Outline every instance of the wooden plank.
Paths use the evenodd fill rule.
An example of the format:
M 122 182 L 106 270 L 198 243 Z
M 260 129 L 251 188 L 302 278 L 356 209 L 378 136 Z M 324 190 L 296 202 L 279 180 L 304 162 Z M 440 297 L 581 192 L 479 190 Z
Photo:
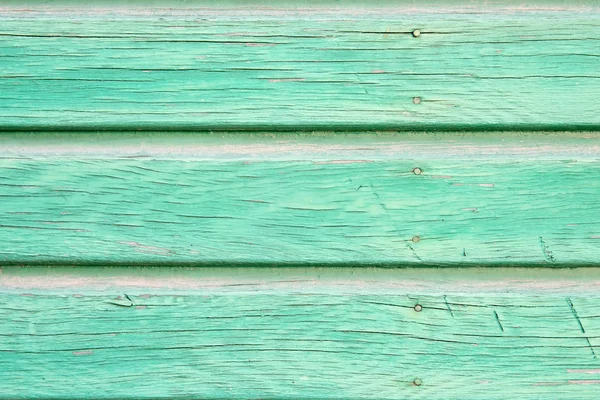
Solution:
M 223 130 L 414 129 L 546 129 L 600 130 L 600 110 L 596 101 L 600 86 L 599 64 L 600 14 L 597 2 L 566 3 L 562 1 L 499 2 L 488 8 L 488 2 L 426 2 L 416 7 L 413 2 L 385 2 L 378 7 L 353 2 L 316 7 L 310 3 L 288 2 L 286 7 L 237 7 L 230 1 L 229 7 L 179 8 L 127 8 L 3 7 L 0 12 L 0 130 L 59 130 L 216 129 Z
M 455 266 L 459 265 L 578 266 L 598 265 L 600 258 L 600 137 L 599 133 L 574 133 L 424 134 L 233 134 L 216 135 L 139 133 L 123 134 L 6 134 L 0 137 L 0 259 L 3 264 L 70 264 L 253 265 L 322 265 Z
M 8 267 L 0 277 L 0 363 L 1 399 L 55 399 L 59 398 L 130 399 L 259 399 L 481 399 L 597 399 L 600 365 L 600 319 L 598 312 L 600 269 L 552 270 L 501 270 L 221 269 L 27 269 Z
M 424 8 L 434 8 L 441 9 L 450 7 L 483 12 L 487 10 L 516 10 L 521 11 L 531 9 L 551 9 L 556 10 L 579 9 L 585 8 L 594 9 L 598 8 L 597 0 L 497 0 L 491 3 L 485 0 L 422 0 L 417 3 L 413 0 L 281 0 L 275 3 L 271 0 L 99 0 L 90 5 L 77 0 L 4 0 L 2 5 L 16 7 L 55 8 L 65 7 L 74 8 L 131 8 L 135 7 L 154 8 L 188 9 L 211 8 L 227 8 L 248 9 L 257 7 L 274 9 L 284 7 L 292 9 L 306 9 L 321 8 L 338 9 L 362 7 L 367 8 L 375 7 L 394 8 L 402 8 L 412 10 Z

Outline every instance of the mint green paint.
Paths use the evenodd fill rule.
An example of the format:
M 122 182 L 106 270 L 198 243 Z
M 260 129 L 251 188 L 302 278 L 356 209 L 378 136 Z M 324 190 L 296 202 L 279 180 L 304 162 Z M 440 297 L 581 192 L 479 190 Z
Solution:
M 545 8 L 558 9 L 593 9 L 599 7 L 596 0 L 498 0 L 491 3 L 485 0 L 368 0 L 279 0 L 275 2 L 268 0 L 97 0 L 90 4 L 83 3 L 79 0 L 3 0 L 3 5 L 39 7 L 71 7 L 84 8 L 113 7 L 125 8 L 140 7 L 188 9 L 186 8 L 225 8 L 266 7 L 270 9 L 281 7 L 296 9 L 309 7 L 314 8 L 322 8 L 375 7 L 386 7 L 414 9 L 452 7 L 457 11 L 474 10 L 483 11 L 493 9 L 515 9 L 519 10 Z
M 494 13 L 485 9 L 458 8 L 386 9 L 381 8 L 257 9 L 161 9 L 127 8 L 123 9 L 67 8 L 3 8 L 0 13 L 0 129 L 4 130 L 233 129 L 247 130 L 380 129 L 586 129 L 600 129 L 600 111 L 597 100 L 600 84 L 599 66 L 600 20 L 597 10 L 582 3 L 566 11 L 555 2 L 553 7 L 535 11 L 525 9 Z M 411 33 L 417 28 L 422 33 L 417 38 Z
M 267 1 L 220 1 L 104 0 L 86 8 L 71 0 L 5 0 L 0 15 L 0 159 L 0 399 L 481 399 L 598 399 L 600 370 L 599 269 L 539 268 L 600 265 L 600 135 L 598 54 L 600 27 L 597 3 L 545 0 L 484 2 L 480 1 L 399 1 L 286 1 L 273 8 Z M 437 134 L 364 133 L 360 130 L 437 130 Z M 542 129 L 592 132 L 523 133 Z M 415 269 L 378 269 L 373 266 L 411 266 Z M 536 268 L 476 268 L 507 265 Z M 339 132 L 290 133 L 319 129 Z M 310 265 L 358 268 L 305 268 Z M 473 133 L 447 133 L 466 128 Z
M 1 399 L 176 399 L 476 399 L 596 399 L 600 382 L 598 295 L 599 270 L 540 270 L 534 273 L 516 270 L 430 271 L 332 270 L 224 270 L 220 272 L 131 269 L 95 269 L 92 278 L 84 271 L 29 270 L 26 277 L 15 268 L 8 268 L 0 278 L 0 363 Z M 113 285 L 102 285 L 100 277 L 120 276 Z M 128 281 L 124 274 L 137 278 L 137 282 Z M 186 283 L 198 286 L 181 290 Z
M 5 136 L 0 166 L 0 225 L 1 259 L 4 264 L 76 264 L 295 265 L 478 266 L 584 266 L 598 265 L 600 258 L 600 228 L 598 200 L 600 193 L 600 136 L 589 133 L 519 135 L 515 134 L 475 135 L 340 135 L 257 135 L 252 138 L 253 146 L 240 136 L 148 135 L 133 136 L 96 135 L 62 146 L 70 135 L 51 135 L 36 142 L 34 135 Z M 418 167 L 423 171 L 419 176 L 412 171 Z

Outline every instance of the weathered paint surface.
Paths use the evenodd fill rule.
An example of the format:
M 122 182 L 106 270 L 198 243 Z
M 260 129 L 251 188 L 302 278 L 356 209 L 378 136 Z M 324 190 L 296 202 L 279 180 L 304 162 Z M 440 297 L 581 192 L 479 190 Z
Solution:
M 600 136 L 589 133 L 542 135 L 496 134 L 492 140 L 482 135 L 362 135 L 258 135 L 248 139 L 221 137 L 217 140 L 195 135 L 164 135 L 160 137 L 99 135 L 77 142 L 58 134 L 37 142 L 35 134 L 7 138 L 0 159 L 0 243 L 0 258 L 4 263 L 133 264 L 229 264 L 438 265 L 497 265 L 563 266 L 596 265 L 600 262 Z
M 289 129 L 293 130 L 340 129 L 599 129 L 600 113 L 597 98 L 600 87 L 599 65 L 600 15 L 597 5 L 578 2 L 576 6 L 557 2 L 504 2 L 488 8 L 481 2 L 466 2 L 465 7 L 445 8 L 399 4 L 399 8 L 200 8 L 196 9 L 136 8 L 0 8 L 0 130 L 108 129 Z M 498 5 L 509 8 L 498 11 Z
M 596 399 L 600 382 L 600 317 L 598 313 L 600 274 L 597 270 L 491 270 L 454 271 L 398 270 L 264 269 L 241 270 L 105 269 L 61 271 L 6 268 L 0 279 L 0 366 L 0 399 L 55 399 L 59 398 L 132 399 L 176 398 L 181 399 L 463 399 Z M 187 282 L 189 287 L 179 287 L 178 281 Z
M 501 11 L 551 10 L 560 11 L 573 9 L 578 10 L 598 10 L 599 4 L 594 0 L 496 0 L 492 3 L 487 0 L 422 0 L 417 3 L 413 0 L 293 0 L 280 0 L 275 3 L 271 0 L 98 0 L 91 4 L 85 4 L 78 0 L 3 0 L 2 4 L 7 6 L 50 7 L 57 9 L 64 7 L 82 8 L 107 7 L 120 8 L 121 10 L 141 7 L 149 8 L 153 11 L 163 11 L 167 7 L 170 11 L 184 9 L 233 8 L 237 10 L 252 9 L 259 12 L 264 12 L 265 8 L 271 10 L 284 7 L 295 11 L 303 9 L 338 9 L 362 7 L 374 7 L 404 9 L 414 11 L 418 9 L 431 9 L 444 10 L 450 7 L 455 13 L 457 10 L 482 12 Z
M 72 0 L 6 0 L 0 11 L 0 156 L 0 399 L 445 399 L 597 399 L 600 388 L 600 268 L 600 153 L 599 67 L 600 11 L 596 2 L 555 0 L 495 1 L 424 0 L 416 6 L 410 1 L 287 1 L 278 9 L 266 0 L 232 1 L 102 0 L 87 8 Z M 397 130 L 437 130 L 439 134 L 397 134 Z M 379 270 L 373 266 L 411 266 L 424 268 Z M 455 268 L 509 265 L 534 268 Z M 546 134 L 543 130 L 589 130 Z M 240 135 L 230 130 L 269 132 Z M 319 129 L 339 132 L 292 133 Z M 310 265 L 357 268 L 306 268 Z M 448 133 L 464 128 L 476 133 Z M 16 267 L 35 264 L 55 267 Z

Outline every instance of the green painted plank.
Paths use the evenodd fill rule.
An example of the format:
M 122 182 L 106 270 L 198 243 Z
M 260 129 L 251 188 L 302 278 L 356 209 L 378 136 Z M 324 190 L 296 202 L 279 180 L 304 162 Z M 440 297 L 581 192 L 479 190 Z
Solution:
M 52 130 L 213 129 L 228 130 L 401 129 L 547 129 L 600 129 L 600 109 L 596 100 L 600 87 L 599 62 L 600 14 L 593 2 L 564 8 L 555 2 L 553 7 L 515 10 L 513 2 L 500 2 L 506 10 L 451 7 L 419 7 L 313 8 L 202 8 L 198 9 L 130 8 L 39 8 L 5 7 L 0 10 L 0 130 Z
M 2 263 L 207 265 L 217 263 L 236 265 L 383 265 L 392 266 L 445 265 L 591 266 L 600 264 L 600 134 L 592 133 L 520 134 L 333 134 L 187 134 L 28 134 L 3 135 L 0 139 L 0 259 Z
M 279 0 L 275 3 L 271 0 L 97 0 L 91 4 L 83 3 L 79 0 L 3 0 L 3 5 L 10 6 L 49 7 L 72 7 L 83 8 L 118 7 L 128 8 L 137 7 L 168 8 L 233 8 L 257 7 L 280 8 L 319 8 L 323 7 L 341 9 L 349 7 L 382 7 L 405 8 L 410 9 L 455 7 L 464 10 L 476 10 L 480 11 L 502 9 L 512 9 L 521 11 L 525 9 L 552 9 L 557 10 L 586 8 L 591 9 L 599 8 L 596 0 L 499 0 L 492 2 L 484 0 L 349 0 Z
M 232 269 L 100 269 L 82 270 L 22 269 L 12 267 L 0 274 L 0 363 L 1 399 L 151 399 L 162 398 L 195 399 L 481 399 L 596 399 L 600 382 L 598 292 L 600 270 L 441 270 Z

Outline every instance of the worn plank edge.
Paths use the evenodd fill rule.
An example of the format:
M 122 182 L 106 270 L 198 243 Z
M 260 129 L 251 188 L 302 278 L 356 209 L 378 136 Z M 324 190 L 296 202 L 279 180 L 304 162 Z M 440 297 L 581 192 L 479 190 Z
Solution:
M 59 293 L 74 290 L 97 291 L 148 290 L 152 292 L 171 293 L 187 292 L 191 294 L 217 290 L 226 293 L 256 292 L 260 289 L 276 290 L 291 290 L 295 292 L 323 291 L 327 292 L 338 291 L 348 293 L 396 293 L 400 290 L 417 290 L 432 294 L 448 292 L 457 293 L 491 293 L 522 294 L 532 292 L 554 294 L 573 292 L 582 294 L 599 291 L 600 285 L 600 267 L 590 268 L 553 268 L 543 267 L 530 269 L 516 268 L 468 268 L 460 267 L 448 269 L 427 268 L 395 269 L 371 267 L 345 268 L 323 267 L 300 267 L 296 268 L 276 267 L 246 268 L 213 266 L 207 267 L 100 266 L 81 268 L 69 266 L 4 266 L 0 266 L 0 292 Z

